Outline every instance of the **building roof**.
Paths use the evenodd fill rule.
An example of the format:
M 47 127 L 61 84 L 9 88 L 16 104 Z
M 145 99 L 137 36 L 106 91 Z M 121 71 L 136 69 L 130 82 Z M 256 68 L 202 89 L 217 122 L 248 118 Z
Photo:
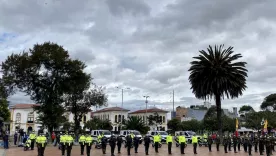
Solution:
M 91 113 L 92 114 L 105 112 L 116 111 L 125 111 L 126 112 L 131 111 L 120 107 L 107 107 L 109 108 L 105 108 Z
M 9 108 L 14 109 L 27 109 L 32 108 L 37 106 L 41 106 L 38 104 L 16 104 L 12 106 Z
M 185 117 L 190 117 L 195 119 L 199 121 L 203 120 L 204 117 L 207 112 L 207 110 L 197 110 L 189 108 L 188 109 L 187 116 Z
M 155 113 L 153 112 L 161 113 L 165 113 L 169 112 L 158 108 L 150 108 L 148 109 L 139 110 L 129 113 L 130 114 L 134 114 L 147 113 L 145 112 L 150 113 Z

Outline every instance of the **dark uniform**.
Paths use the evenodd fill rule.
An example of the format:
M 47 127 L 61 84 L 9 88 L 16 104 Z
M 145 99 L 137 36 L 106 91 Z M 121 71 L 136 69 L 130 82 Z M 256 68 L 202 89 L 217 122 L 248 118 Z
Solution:
M 140 141 L 138 137 L 135 135 L 133 139 L 134 145 L 135 153 L 138 153 L 139 141 Z
M 270 152 L 271 154 L 270 149 L 271 151 L 270 147 L 271 145 L 269 136 L 266 136 L 265 139 L 266 155 L 269 156 L 271 155 Z
M 116 138 L 113 134 L 110 138 L 109 143 L 111 150 L 111 156 L 114 156 L 114 153 L 116 145 Z
M 274 135 L 272 135 L 272 151 L 275 151 L 275 147 L 276 139 Z
M 242 140 L 240 136 L 238 134 L 237 141 L 237 145 L 238 151 L 240 151 L 240 147 L 242 143 Z
M 233 144 L 234 152 L 237 153 L 236 146 L 237 148 L 238 138 L 235 136 L 237 135 L 233 135 L 232 141 L 233 139 Z
M 130 156 L 130 152 L 133 140 L 132 139 L 131 135 L 129 134 L 126 138 L 126 144 L 128 156 Z
M 213 136 L 209 135 L 208 139 L 207 139 L 209 151 L 209 152 L 213 151 L 211 150 L 212 144 L 213 142 L 212 137 Z
M 149 136 L 147 134 L 144 138 L 144 142 L 145 150 L 146 155 L 148 155 L 150 143 L 151 141 Z
M 228 141 L 229 141 L 227 136 L 225 135 L 223 138 L 223 144 L 225 153 L 229 153 L 227 151 Z
M 254 143 L 254 137 L 252 135 L 248 135 L 248 148 L 249 156 L 253 155 L 251 154 L 252 152 L 252 147 Z
M 220 141 L 220 137 L 221 136 L 217 135 L 215 140 L 216 144 L 217 151 L 219 151 Z
M 254 139 L 254 148 L 255 152 L 258 152 L 259 138 L 257 134 L 255 134 Z
M 123 140 L 121 136 L 118 136 L 117 139 L 117 143 L 118 153 L 122 153 L 119 151 L 121 151 L 121 147 Z
M 101 139 L 102 146 L 102 150 L 103 154 L 107 154 L 106 153 L 107 139 L 104 135 Z
M 263 155 L 265 143 L 265 139 L 263 135 L 261 135 L 259 141 L 259 151 L 260 155 Z
M 228 137 L 228 151 L 231 151 L 232 138 L 230 134 Z
M 246 135 L 244 135 L 243 142 L 244 151 L 247 152 L 248 150 L 248 136 Z

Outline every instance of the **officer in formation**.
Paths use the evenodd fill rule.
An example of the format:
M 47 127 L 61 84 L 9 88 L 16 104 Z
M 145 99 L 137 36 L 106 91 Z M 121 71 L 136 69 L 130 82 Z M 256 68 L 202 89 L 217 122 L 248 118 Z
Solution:
M 233 139 L 232 137 L 233 143 L 234 153 L 237 153 L 237 147 L 238 139 L 236 135 L 234 133 L 233 135 Z
M 173 141 L 173 138 L 171 134 L 169 134 L 166 138 L 166 142 L 168 146 L 168 154 L 172 154 L 171 150 Z
M 93 139 L 91 135 L 87 134 L 85 138 L 86 151 L 87 155 L 88 156 L 90 156 L 90 153 L 92 145 Z
M 178 136 L 178 140 L 180 145 L 180 150 L 181 154 L 185 154 L 184 151 L 185 146 L 186 142 L 186 138 L 185 138 L 184 134 L 180 133 L 179 138 Z
M 253 155 L 252 154 L 252 147 L 254 143 L 254 136 L 252 134 L 248 134 L 248 150 L 249 156 Z
M 232 137 L 229 133 L 228 140 L 228 151 L 231 151 Z
M 67 134 L 66 141 L 66 146 L 67 152 L 67 156 L 71 156 L 71 152 L 74 141 L 73 136 L 72 138 L 72 134 L 68 135 Z
M 257 134 L 255 134 L 254 139 L 254 148 L 255 152 L 258 152 L 259 138 Z
M 229 139 L 228 139 L 227 135 L 225 135 L 223 136 L 223 140 L 224 152 L 227 153 L 228 153 L 227 150 L 228 143 Z
M 217 135 L 215 140 L 216 144 L 216 148 L 218 152 L 219 151 L 220 141 L 220 137 L 221 136 Z
M 155 152 L 158 153 L 159 143 L 161 142 L 160 137 L 158 134 L 156 135 L 154 135 L 153 140 L 154 142 Z
M 81 150 L 81 155 L 84 155 L 84 150 L 86 138 L 84 134 L 82 133 L 79 139 L 79 142 Z
M 126 138 L 126 144 L 128 156 L 130 156 L 130 152 L 133 142 L 133 138 L 132 140 L 131 134 L 128 134 Z
M 40 133 L 38 137 L 37 136 L 35 141 L 37 145 L 38 152 L 38 156 L 44 156 L 45 146 L 46 148 L 47 143 L 47 139 L 44 134 Z
M 243 138 L 243 143 L 244 151 L 247 152 L 248 150 L 248 143 L 249 139 L 248 141 L 248 136 L 246 133 Z
M 65 155 L 66 143 L 66 139 L 67 137 L 66 132 L 65 134 L 60 136 L 60 144 L 61 148 L 60 146 L 62 155 L 63 156 Z
M 197 151 L 198 139 L 196 136 L 192 136 L 192 141 L 194 154 L 197 154 Z
M 99 138 L 101 138 L 101 142 L 100 140 L 102 147 L 102 153 L 105 154 L 106 154 L 107 138 L 102 134 L 100 135 L 103 135 Z
M 135 135 L 133 139 L 134 145 L 135 154 L 136 153 L 138 153 L 139 142 L 140 142 L 139 138 Z
M 265 140 L 264 135 L 261 135 L 259 141 L 259 151 L 260 155 L 264 155 L 263 154 L 265 147 Z
M 114 155 L 116 144 L 116 138 L 114 134 L 113 133 L 109 140 L 109 144 L 111 148 L 111 156 L 115 156 Z
M 237 146 L 239 152 L 240 150 L 240 146 L 242 142 L 241 139 L 240 135 L 238 135 L 237 138 Z
M 211 149 L 213 141 L 212 136 L 213 135 L 209 135 L 208 139 L 207 139 L 209 151 L 209 152 L 213 151 Z
M 32 130 L 32 132 L 29 137 L 30 137 L 31 143 L 31 150 L 34 150 L 34 145 L 36 141 L 36 137 L 37 137 L 34 130 L 33 132 Z
M 270 152 L 271 148 L 270 149 L 271 143 L 270 138 L 267 134 L 265 137 L 265 143 L 266 151 L 266 155 L 269 156 L 271 155 L 271 150 Z
M 119 151 L 121 151 L 121 147 L 123 140 L 121 136 L 119 135 L 117 138 L 117 142 L 118 154 L 122 153 Z
M 149 135 L 148 134 L 144 137 L 144 141 L 145 151 L 146 155 L 148 155 L 150 143 L 151 141 Z

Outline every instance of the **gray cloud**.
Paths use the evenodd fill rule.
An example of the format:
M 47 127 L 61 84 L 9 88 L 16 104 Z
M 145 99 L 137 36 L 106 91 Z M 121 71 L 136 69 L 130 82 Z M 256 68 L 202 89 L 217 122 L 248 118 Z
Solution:
M 31 48 L 33 44 L 48 41 L 56 42 L 64 46 L 73 58 L 78 58 L 87 64 L 86 72 L 92 73 L 95 83 L 106 87 L 106 92 L 109 96 L 109 101 L 111 105 L 121 102 L 121 93 L 115 86 L 132 88 L 124 94 L 125 102 L 134 107 L 144 101 L 143 95 L 150 95 L 151 104 L 155 102 L 160 107 L 171 108 L 171 92 L 175 89 L 175 98 L 176 104 L 187 106 L 193 104 L 199 104 L 204 101 L 195 99 L 190 89 L 190 85 L 188 81 L 188 71 L 192 57 L 198 55 L 199 50 L 206 49 L 209 44 L 225 44 L 225 46 L 234 46 L 235 52 L 240 53 L 244 56 L 242 60 L 246 61 L 249 72 L 247 83 L 248 87 L 243 96 L 238 99 L 223 101 L 223 106 L 228 107 L 235 105 L 249 104 L 257 108 L 264 97 L 270 93 L 275 92 L 276 81 L 275 62 L 276 58 L 274 44 L 276 38 L 275 9 L 276 2 L 270 1 L 244 0 L 223 1 L 217 0 L 211 1 L 157 0 L 146 1 L 124 0 L 115 1 L 111 0 L 100 1 L 90 0 L 75 1 L 47 0 L 42 1 L 32 0 L 27 1 L 13 0 L 8 3 L 4 1 L 0 1 L 0 62 L 13 52 L 17 53 L 25 49 Z M 27 102 L 29 98 L 21 94 L 16 94 L 9 100 L 20 103 L 20 98 Z M 2 32 L 12 34 L 13 37 L 3 37 Z

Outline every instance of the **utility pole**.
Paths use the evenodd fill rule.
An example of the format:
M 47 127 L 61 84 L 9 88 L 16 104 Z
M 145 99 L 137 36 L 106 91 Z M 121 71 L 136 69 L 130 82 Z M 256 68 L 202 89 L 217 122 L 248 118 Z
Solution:
M 146 95 L 147 96 L 142 96 L 147 100 L 145 100 L 146 106 L 146 126 L 147 124 L 147 119 L 148 121 L 147 116 L 148 118 L 147 113 L 147 108 L 148 100 L 147 99 L 150 97 Z
M 173 118 L 174 116 L 174 89 L 173 91 Z
M 121 110 L 122 108 L 120 115 L 121 119 L 120 117 L 120 120 L 118 119 L 120 123 L 121 124 L 123 120 L 123 114 L 122 116 L 123 112 L 124 98 L 124 88 L 122 88 L 121 89 L 121 101 L 122 99 L 121 104 Z M 118 86 L 116 88 L 120 89 Z M 125 88 L 126 89 L 131 89 L 129 88 Z M 117 103 L 116 106 L 117 108 Z

